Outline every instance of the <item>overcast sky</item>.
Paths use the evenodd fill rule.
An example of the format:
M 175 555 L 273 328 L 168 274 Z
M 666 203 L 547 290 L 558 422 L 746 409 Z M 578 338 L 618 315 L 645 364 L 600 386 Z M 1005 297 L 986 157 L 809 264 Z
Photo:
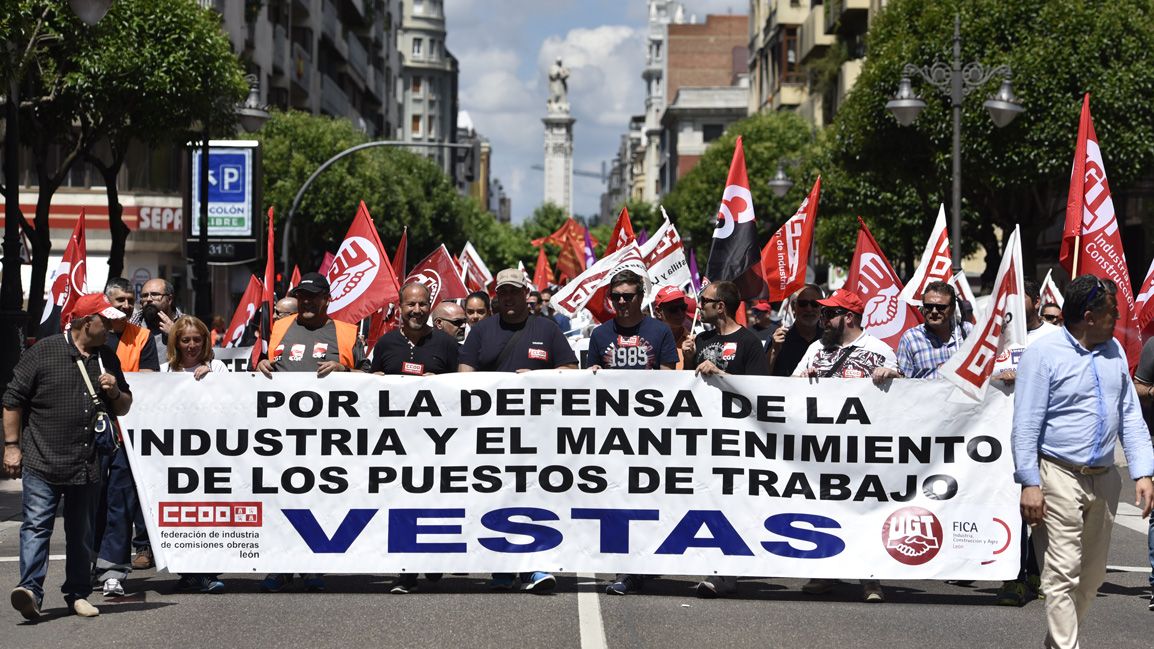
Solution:
M 492 176 L 501 180 L 512 201 L 513 220 L 518 223 L 543 201 L 543 173 L 530 167 L 543 164 L 543 139 L 548 67 L 559 55 L 570 72 L 568 84 L 572 115 L 577 119 L 574 129 L 574 169 L 600 173 L 602 161 L 611 163 L 631 115 L 644 113 L 644 85 L 640 74 L 645 64 L 646 0 L 445 0 L 447 44 L 460 63 L 460 108 L 468 112 L 478 132 L 492 142 Z M 596 215 L 604 185 L 597 179 L 574 176 L 574 211 L 581 215 Z M 687 17 L 695 14 L 700 23 L 706 14 L 748 13 L 748 0 L 683 0 Z

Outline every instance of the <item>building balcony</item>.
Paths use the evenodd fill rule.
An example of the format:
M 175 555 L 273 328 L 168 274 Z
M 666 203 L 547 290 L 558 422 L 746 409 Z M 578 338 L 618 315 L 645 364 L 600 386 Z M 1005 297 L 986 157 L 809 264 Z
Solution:
M 344 91 L 338 83 L 323 73 L 320 77 L 321 83 L 321 88 L 320 105 L 321 111 L 335 117 L 344 117 L 349 115 L 351 108 L 350 103 Z
M 821 57 L 831 45 L 835 44 L 835 35 L 826 33 L 824 23 L 825 15 L 821 6 L 812 8 L 804 23 L 799 27 L 799 52 L 800 62 L 804 64 Z
M 338 40 L 340 33 L 339 17 L 335 6 L 331 0 L 322 0 L 322 17 L 321 21 L 322 25 L 322 35 L 326 36 L 334 43 Z
M 852 89 L 861 73 L 865 59 L 855 59 L 844 62 L 840 69 L 838 78 L 837 105 L 840 106 L 844 103 L 846 97 Z
M 307 94 L 312 92 L 312 76 L 314 68 L 313 59 L 310 53 L 303 47 L 295 42 L 292 47 L 292 69 L 290 75 L 294 84 L 298 86 Z
M 348 64 L 347 69 L 355 78 L 363 84 L 367 84 L 368 52 L 358 37 L 350 35 L 347 40 L 348 46 Z
M 806 97 L 807 93 L 805 84 L 799 81 L 795 82 L 791 81 L 782 82 L 775 91 L 770 101 L 770 108 L 775 111 L 785 109 L 792 109 L 801 105 Z
M 780 26 L 796 26 L 802 24 L 806 19 L 810 9 L 802 4 L 791 0 L 770 0 L 771 6 L 767 27 L 767 33 L 772 34 Z M 868 0 L 865 1 L 868 6 Z
M 870 6 L 870 0 L 827 0 L 824 4 L 825 20 L 825 30 L 827 34 L 839 34 L 843 36 L 865 33 L 868 27 L 868 21 Z
M 287 56 L 287 31 L 282 25 L 275 25 L 273 33 L 273 45 L 272 68 L 274 73 L 281 74 L 285 73 L 285 63 Z

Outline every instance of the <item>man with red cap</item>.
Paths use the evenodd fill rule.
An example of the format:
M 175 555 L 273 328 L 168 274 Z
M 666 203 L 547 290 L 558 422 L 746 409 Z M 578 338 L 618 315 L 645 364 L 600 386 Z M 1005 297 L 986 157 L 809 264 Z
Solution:
M 672 332 L 679 359 L 675 367 L 676 370 L 686 369 L 682 347 L 684 342 L 690 335 L 689 327 L 692 322 L 698 304 L 692 297 L 688 297 L 680 288 L 673 286 L 665 286 L 657 291 L 654 298 L 654 302 L 657 317 L 668 325 Z
M 772 321 L 772 307 L 769 302 L 763 300 L 753 303 L 750 309 L 753 321 L 750 328 L 765 345 L 769 342 L 773 334 L 779 328 L 779 323 Z
M 94 617 L 100 612 L 86 600 L 92 591 L 94 520 L 101 489 L 100 462 L 96 452 L 92 425 L 97 409 L 116 416 L 127 414 L 133 400 L 116 353 L 105 345 L 110 321 L 126 317 L 100 293 L 81 296 L 76 302 L 67 331 L 41 339 L 21 356 L 3 397 L 4 470 L 11 478 L 23 477 L 23 520 L 20 530 L 20 583 L 11 593 L 11 605 L 27 620 L 39 618 L 54 520 L 63 500 L 66 538 L 66 577 L 61 589 L 70 610 L 81 617 Z
M 858 295 L 845 289 L 838 289 L 828 298 L 817 301 L 821 308 L 822 335 L 808 349 L 795 370 L 794 376 L 825 378 L 869 378 L 880 367 L 896 369 L 896 358 L 892 349 L 881 340 L 863 331 L 862 324 L 863 303 Z M 862 580 L 863 598 L 865 602 L 878 603 L 885 601 L 879 580 Z M 814 578 L 808 581 L 801 590 L 810 594 L 823 594 L 833 589 L 839 580 Z M 874 382 L 881 382 L 889 379 L 879 378 Z

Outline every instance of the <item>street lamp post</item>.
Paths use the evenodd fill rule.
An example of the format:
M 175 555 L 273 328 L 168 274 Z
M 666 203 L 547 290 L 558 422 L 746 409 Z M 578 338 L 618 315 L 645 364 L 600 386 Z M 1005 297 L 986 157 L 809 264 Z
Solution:
M 977 62 L 961 63 L 960 17 L 955 15 L 952 57 L 950 66 L 936 61 L 932 66 L 919 67 L 908 63 L 904 66 L 898 92 L 886 105 L 901 127 L 912 124 L 926 104 L 912 91 L 911 78 L 916 75 L 949 97 L 951 102 L 953 125 L 952 148 L 952 193 L 951 202 L 952 266 L 955 273 L 961 271 L 961 128 L 962 102 L 971 92 L 983 86 L 997 74 L 1004 78 L 999 91 L 983 104 L 997 127 L 1006 127 L 1023 109 L 1014 96 L 1011 83 L 1012 70 L 1007 64 L 988 68 Z
M 203 127 L 199 171 L 198 241 L 199 251 L 194 266 L 195 313 L 203 322 L 210 323 L 212 316 L 211 280 L 209 276 L 208 254 L 209 188 L 209 171 L 210 139 L 209 120 L 206 114 Z M 242 128 L 247 132 L 254 132 L 260 129 L 269 117 L 266 107 L 260 103 L 259 80 L 256 75 L 250 74 L 245 77 L 249 85 L 249 93 L 245 101 L 236 107 L 235 112 L 239 119 Z

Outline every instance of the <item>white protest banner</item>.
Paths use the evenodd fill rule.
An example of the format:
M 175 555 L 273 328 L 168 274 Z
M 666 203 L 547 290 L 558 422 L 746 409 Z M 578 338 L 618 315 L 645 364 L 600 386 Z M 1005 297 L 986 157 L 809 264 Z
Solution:
M 896 381 L 887 392 L 864 380 L 725 377 L 704 380 L 689 372 L 601 372 L 468 373 L 416 378 L 334 374 L 320 380 L 305 374 L 211 374 L 198 382 L 185 373 L 133 376 L 134 408 L 121 420 L 157 563 L 173 572 L 301 572 L 347 573 L 528 571 L 742 575 L 899 579 L 1009 579 L 1018 573 L 1020 517 L 1009 442 L 1012 398 L 992 388 L 982 401 L 948 399 L 953 387 L 944 381 Z
M 665 286 L 673 286 L 692 296 L 696 296 L 682 239 L 662 207 L 661 211 L 665 217 L 663 223 L 639 250 L 648 268 L 648 273 L 653 290 L 646 293 L 646 301 L 649 302 L 658 289 Z

